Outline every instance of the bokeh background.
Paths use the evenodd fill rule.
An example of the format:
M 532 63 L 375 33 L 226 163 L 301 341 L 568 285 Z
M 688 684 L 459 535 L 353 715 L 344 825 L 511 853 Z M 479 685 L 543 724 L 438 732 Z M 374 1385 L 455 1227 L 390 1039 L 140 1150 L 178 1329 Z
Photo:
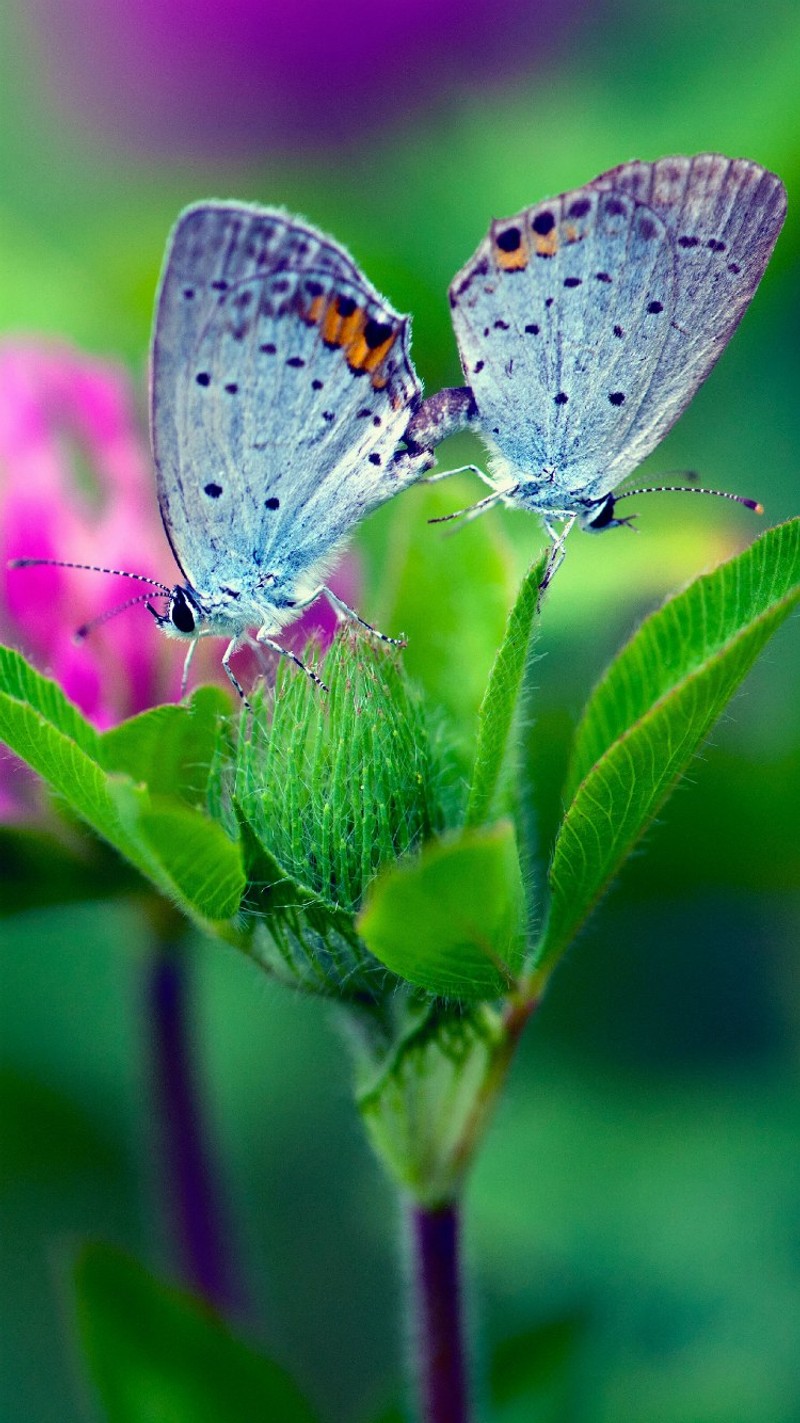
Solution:
M 460 382 L 445 289 L 494 216 L 503 216 L 626 159 L 713 149 L 754 158 L 781 173 L 790 192 L 789 220 L 762 286 L 729 351 L 646 471 L 699 470 L 703 481 L 762 499 L 771 523 L 797 512 L 800 458 L 800 222 L 800 14 L 791 0 L 678 2 L 511 0 L 295 0 L 127 0 L 7 0 L 0 18 L 0 332 L 62 341 L 127 367 L 143 412 L 151 306 L 166 232 L 184 202 L 210 195 L 282 204 L 338 235 L 398 309 L 414 312 L 414 360 L 429 389 Z M 797 623 L 785 627 L 561 971 L 524 1047 L 468 1194 L 468 1251 L 475 1281 L 470 1305 L 486 1351 L 534 1326 L 563 1321 L 575 1344 L 571 1375 L 514 1417 L 602 1423 L 782 1423 L 800 1417 L 800 1180 L 797 1167 L 800 742 Z M 350 1099 L 347 1061 L 328 1009 L 274 986 L 230 951 L 196 941 L 187 968 L 197 1061 L 245 1330 L 292 1370 L 332 1423 L 359 1423 L 396 1396 L 403 1358 L 396 1201 L 365 1146 Z M 145 928 L 134 903 L 74 903 L 2 919 L 3 1308 L 0 1416 L 54 1423 L 99 1416 L 75 1349 L 69 1261 L 83 1238 L 116 1240 L 167 1277 L 176 1273 L 153 1162 Z M 757 530 L 748 512 L 722 502 L 667 495 L 640 502 L 639 535 L 575 536 L 545 613 L 529 752 L 537 767 L 542 845 L 553 832 L 571 730 L 593 680 L 643 613 L 687 579 L 745 544 Z M 364 613 L 379 617 L 386 540 L 435 540 L 412 493 L 360 533 Z M 442 689 L 470 659 L 470 634 L 444 580 L 435 584 L 416 640 L 441 649 Z M 534 520 L 496 512 L 490 516 L 517 572 L 542 544 Z M 455 508 L 476 494 L 466 478 L 446 491 Z M 452 448 L 454 465 L 481 452 L 466 440 Z M 71 610 L 53 610 L 68 639 Z M 173 578 L 166 545 L 159 576 Z M 157 636 L 142 613 L 141 638 Z

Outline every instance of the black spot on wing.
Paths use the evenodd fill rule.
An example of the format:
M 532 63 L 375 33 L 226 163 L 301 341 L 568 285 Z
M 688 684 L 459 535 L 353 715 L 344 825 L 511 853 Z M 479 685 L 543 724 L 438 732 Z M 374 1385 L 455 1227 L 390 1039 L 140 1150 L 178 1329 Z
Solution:
M 518 227 L 512 226 L 497 235 L 496 239 L 497 245 L 502 251 L 510 253 L 518 250 L 521 243 L 521 233 Z
M 546 236 L 552 231 L 555 226 L 555 218 L 553 212 L 548 209 L 537 214 L 533 219 L 531 225 L 534 232 L 541 236 Z
M 388 323 L 380 322 L 371 317 L 367 322 L 364 329 L 364 339 L 369 349 L 375 349 L 383 344 L 393 333 L 393 326 Z

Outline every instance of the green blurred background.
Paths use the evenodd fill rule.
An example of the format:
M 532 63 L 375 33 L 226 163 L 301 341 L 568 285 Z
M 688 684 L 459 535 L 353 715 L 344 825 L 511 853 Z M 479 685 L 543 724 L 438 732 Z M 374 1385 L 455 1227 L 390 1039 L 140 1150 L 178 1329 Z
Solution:
M 260 87 L 251 4 L 241 48 L 202 54 L 206 5 L 133 4 L 118 35 L 112 7 L 39 0 L 5 8 L 0 21 L 0 330 L 63 336 L 90 352 L 126 361 L 143 394 L 153 292 L 167 229 L 184 202 L 212 194 L 286 205 L 338 236 L 397 307 L 414 313 L 415 362 L 429 389 L 460 381 L 446 298 L 446 284 L 481 239 L 488 222 L 630 158 L 713 149 L 758 160 L 782 174 L 790 193 L 789 219 L 751 313 L 676 430 L 648 462 L 647 477 L 691 467 L 708 483 L 762 499 L 771 523 L 798 512 L 800 236 L 794 198 L 800 184 L 800 13 L 790 0 L 538 5 L 382 7 L 380 25 L 361 4 L 301 7 L 306 60 L 287 44 Z M 800 1416 L 800 1181 L 797 1168 L 800 733 L 797 625 L 785 627 L 557 978 L 522 1052 L 467 1197 L 472 1316 L 484 1350 L 541 1322 L 575 1318 L 580 1341 L 567 1391 L 505 1417 L 613 1423 L 786 1423 Z M 351 1102 L 347 1061 L 328 1009 L 274 986 L 227 949 L 196 942 L 191 963 L 197 1052 L 238 1269 L 246 1282 L 245 1328 L 289 1368 L 334 1423 L 366 1419 L 396 1392 L 403 1354 L 396 1200 L 367 1151 Z M 117 1241 L 169 1276 L 173 1259 L 155 1202 L 144 976 L 147 940 L 134 906 L 82 905 L 29 912 L 2 922 L 2 1029 L 3 1419 L 61 1423 L 97 1415 L 75 1351 L 69 1269 L 77 1242 L 88 1237 Z M 665 496 L 640 502 L 639 536 L 574 537 L 545 614 L 529 753 L 537 765 L 542 844 L 552 836 L 572 727 L 593 680 L 643 613 L 685 580 L 746 543 L 757 530 L 747 512 L 720 502 Z M 358 536 L 373 575 L 360 606 L 377 618 L 385 539 L 435 540 L 411 494 Z M 491 513 L 520 570 L 543 543 L 534 519 Z M 459 623 L 443 580 L 420 636 Z M 469 628 L 462 645 L 443 649 L 445 678 L 470 659 Z M 467 479 L 445 492 L 453 507 L 476 495 Z M 481 453 L 465 441 L 453 449 L 453 464 Z

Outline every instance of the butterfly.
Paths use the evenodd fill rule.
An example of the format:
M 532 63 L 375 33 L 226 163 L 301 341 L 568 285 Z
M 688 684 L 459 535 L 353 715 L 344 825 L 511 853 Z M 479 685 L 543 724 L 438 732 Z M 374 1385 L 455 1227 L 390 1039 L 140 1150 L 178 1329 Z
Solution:
M 171 587 L 145 579 L 167 599 L 165 611 L 146 605 L 165 634 L 189 642 L 181 689 L 185 691 L 192 657 L 201 636 L 227 637 L 222 663 L 233 687 L 244 696 L 229 660 L 241 646 L 267 647 L 304 665 L 275 638 L 321 594 L 340 612 L 370 627 L 325 584 L 326 574 L 347 535 L 363 517 L 411 483 L 430 462 L 430 454 L 397 448 L 422 392 L 409 355 L 409 319 L 394 312 L 337 242 L 281 211 L 233 202 L 200 202 L 180 214 L 168 242 L 156 305 L 150 368 L 151 435 L 160 515 L 183 580 Z
M 705 154 L 620 165 L 585 185 L 492 224 L 485 240 L 449 286 L 451 313 L 467 386 L 438 392 L 423 403 L 406 431 L 408 449 L 432 447 L 457 430 L 472 429 L 481 435 L 490 453 L 489 495 L 470 508 L 444 517 L 474 517 L 498 503 L 540 514 L 553 545 L 544 581 L 549 581 L 563 556 L 564 539 L 575 522 L 592 533 L 631 522 L 615 514 L 619 499 L 652 490 L 615 491 L 670 430 L 726 346 L 756 290 L 784 221 L 787 193 L 778 177 L 752 161 Z M 754 500 L 692 486 L 688 491 L 720 494 L 762 512 Z

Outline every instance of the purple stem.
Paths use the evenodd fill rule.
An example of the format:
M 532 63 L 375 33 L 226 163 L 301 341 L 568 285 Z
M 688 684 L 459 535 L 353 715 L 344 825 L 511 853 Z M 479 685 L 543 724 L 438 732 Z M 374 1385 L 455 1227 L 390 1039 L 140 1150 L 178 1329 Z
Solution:
M 242 1289 L 237 1287 L 229 1254 L 225 1219 L 199 1093 L 188 998 L 186 963 L 180 950 L 161 943 L 154 952 L 150 962 L 147 985 L 152 1054 L 152 1085 L 156 1122 L 158 1184 L 182 1276 L 189 1287 L 222 1312 L 242 1305 Z
M 413 1333 L 414 1363 L 417 1383 L 420 1423 L 468 1423 L 468 1402 L 459 1261 L 459 1212 L 455 1202 L 435 1208 L 414 1205 L 410 1208 Z

